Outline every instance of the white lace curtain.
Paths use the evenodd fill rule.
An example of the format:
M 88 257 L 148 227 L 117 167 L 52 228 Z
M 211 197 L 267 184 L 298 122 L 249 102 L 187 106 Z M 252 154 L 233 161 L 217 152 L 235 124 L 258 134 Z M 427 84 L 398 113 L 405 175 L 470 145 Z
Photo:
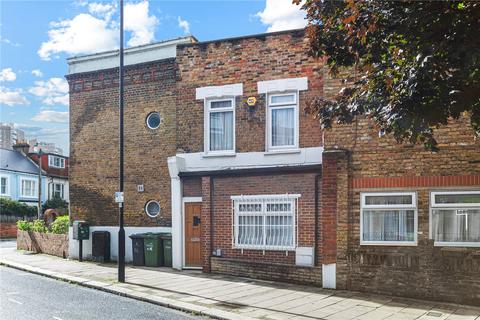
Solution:
M 210 151 L 233 150 L 233 114 L 232 110 L 227 112 L 214 112 L 210 113 Z
M 294 108 L 284 108 L 280 109 L 272 109 L 272 146 L 288 146 L 294 144 Z

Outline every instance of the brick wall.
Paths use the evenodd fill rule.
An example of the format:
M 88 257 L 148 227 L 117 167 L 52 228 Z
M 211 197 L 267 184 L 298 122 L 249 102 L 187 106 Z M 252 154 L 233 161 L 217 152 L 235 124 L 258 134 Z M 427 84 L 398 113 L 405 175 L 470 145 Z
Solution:
M 195 89 L 199 87 L 243 83 L 243 97 L 237 97 L 235 114 L 236 128 L 236 148 L 238 152 L 265 151 L 265 96 L 258 94 L 257 81 L 302 77 L 309 77 L 309 91 L 300 93 L 300 147 L 321 146 L 321 131 L 318 121 L 303 112 L 305 104 L 309 97 L 315 94 L 321 94 L 323 89 L 323 61 L 312 58 L 307 55 L 308 41 L 304 36 L 304 31 L 295 31 L 266 35 L 179 46 L 177 50 L 177 57 L 180 81 L 178 85 L 177 110 L 182 116 L 178 118 L 178 148 L 188 152 L 198 152 L 203 151 L 204 141 L 204 108 L 203 101 L 195 99 Z M 257 104 L 253 109 L 246 107 L 246 99 L 251 96 L 257 97 Z
M 337 286 L 340 288 L 412 297 L 476 304 L 480 304 L 480 248 L 433 247 L 433 240 L 429 239 L 429 193 L 435 190 L 457 190 L 480 189 L 480 141 L 475 139 L 466 116 L 437 130 L 436 136 L 439 143 L 440 152 L 426 151 L 422 145 L 398 144 L 389 136 L 378 137 L 378 130 L 373 123 L 366 119 L 360 119 L 352 125 L 337 125 L 331 130 L 325 131 L 325 146 L 327 150 L 342 148 L 348 150 L 347 165 L 347 174 L 337 179 L 337 192 L 349 197 L 337 196 L 337 201 L 343 198 L 348 199 L 342 207 L 336 204 L 337 226 Z M 413 247 L 360 245 L 360 191 L 404 191 L 416 191 L 418 195 L 418 245 Z M 340 187 L 338 183 L 346 179 L 347 183 Z M 324 167 L 324 176 L 328 176 L 327 167 Z M 340 223 L 338 219 L 344 219 L 345 223 Z
M 170 179 L 167 166 L 167 157 L 175 155 L 176 127 L 175 93 L 176 67 L 174 58 L 154 62 L 125 67 L 125 222 L 126 226 L 170 226 L 171 205 L 170 200 Z M 70 181 L 71 208 L 73 219 L 84 219 L 95 225 L 116 225 L 118 220 L 118 208 L 114 201 L 114 193 L 118 188 L 118 69 L 110 69 L 97 72 L 72 75 L 67 77 L 70 85 L 70 111 L 71 136 Z M 161 207 L 161 215 L 157 218 L 149 218 L 144 212 L 144 204 L 151 199 L 159 200 Z M 155 130 L 149 129 L 145 122 L 147 115 L 154 111 L 159 112 L 162 118 L 161 127 Z M 136 192 L 139 184 L 144 184 L 144 193 Z
M 17 249 L 30 251 L 38 253 L 43 253 L 58 256 L 64 258 L 68 258 L 68 235 L 44 233 L 25 231 L 18 230 L 17 237 Z
M 0 222 L 0 238 L 15 238 L 17 235 L 17 230 L 16 223 L 14 222 Z
M 229 269 L 236 269 L 235 274 L 239 274 L 242 265 L 252 263 L 251 271 L 255 269 L 255 263 L 260 262 L 274 265 L 279 264 L 280 271 L 285 266 L 290 266 L 291 271 L 295 269 L 295 251 L 287 251 L 240 249 L 233 248 L 232 241 L 233 237 L 232 228 L 232 202 L 231 197 L 240 195 L 302 194 L 298 201 L 297 225 L 298 231 L 298 246 L 305 247 L 315 247 L 315 180 L 318 172 L 310 172 L 277 174 L 203 177 L 202 240 L 204 260 L 204 270 L 218 272 L 227 273 Z M 220 249 L 222 253 L 222 257 L 228 260 L 217 259 L 215 269 L 210 264 L 211 249 L 215 250 Z M 211 185 L 213 185 L 213 218 L 210 214 L 210 208 Z M 313 268 L 305 268 L 312 272 L 312 281 L 318 280 L 317 271 Z M 285 275 L 284 280 L 296 281 L 298 274 L 293 271 L 291 280 Z M 231 267 L 236 261 L 243 261 L 239 266 Z M 268 273 L 272 269 L 264 269 L 263 273 Z M 308 271 L 298 271 L 304 275 Z M 321 264 L 320 257 L 316 263 Z M 213 224 L 213 230 L 209 227 Z M 322 245 L 318 241 L 317 246 Z

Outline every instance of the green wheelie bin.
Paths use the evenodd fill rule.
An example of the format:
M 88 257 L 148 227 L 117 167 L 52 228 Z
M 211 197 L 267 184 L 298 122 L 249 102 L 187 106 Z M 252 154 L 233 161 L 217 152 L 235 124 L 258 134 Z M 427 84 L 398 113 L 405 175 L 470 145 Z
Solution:
M 163 246 L 163 265 L 167 267 L 172 267 L 172 237 L 171 233 L 161 233 L 160 236 L 162 240 Z
M 145 262 L 145 266 L 150 267 L 159 267 L 164 265 L 164 259 L 162 247 L 163 246 L 162 242 L 161 233 L 145 233 L 144 236 L 144 242 Z

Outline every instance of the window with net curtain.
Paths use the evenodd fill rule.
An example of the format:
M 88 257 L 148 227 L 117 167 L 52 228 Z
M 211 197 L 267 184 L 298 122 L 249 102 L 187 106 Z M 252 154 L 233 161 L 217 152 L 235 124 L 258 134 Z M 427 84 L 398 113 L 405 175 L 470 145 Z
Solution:
M 297 93 L 287 93 L 285 94 L 270 94 L 268 97 L 268 112 L 269 124 L 268 145 L 269 149 L 277 149 L 294 148 L 298 147 L 296 144 L 296 123 L 297 101 Z
M 234 133 L 234 99 L 226 99 L 222 100 L 212 100 L 208 101 L 208 116 L 209 140 L 208 147 L 210 152 L 234 151 L 234 143 L 233 139 Z
M 381 193 L 361 193 L 361 240 L 362 244 L 403 244 L 416 244 L 416 197 L 415 193 Z
M 480 191 L 471 191 L 457 192 L 431 192 L 431 204 L 432 234 L 436 245 L 480 246 Z

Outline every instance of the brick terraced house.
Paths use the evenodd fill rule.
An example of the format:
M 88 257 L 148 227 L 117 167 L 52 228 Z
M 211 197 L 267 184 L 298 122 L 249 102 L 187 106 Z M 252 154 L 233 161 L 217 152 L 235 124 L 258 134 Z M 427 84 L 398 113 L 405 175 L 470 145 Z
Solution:
M 398 144 L 364 118 L 351 125 L 335 126 L 332 130 L 322 131 L 317 121 L 303 111 L 307 101 L 316 94 L 330 97 L 339 91 L 343 79 L 330 78 L 322 60 L 307 55 L 308 42 L 302 29 L 290 31 L 203 42 L 187 37 L 126 50 L 125 125 L 125 217 L 127 235 L 143 231 L 167 231 L 173 234 L 173 268 L 198 268 L 204 271 L 338 288 L 476 304 L 480 304 L 480 145 L 465 117 L 437 130 L 440 152 L 427 152 L 420 146 Z M 110 230 L 112 238 L 111 254 L 116 255 L 118 210 L 113 198 L 118 182 L 118 53 L 111 52 L 69 59 L 71 133 L 70 190 L 72 218 L 90 221 L 93 230 Z M 127 236 L 127 261 L 131 259 L 130 241 Z M 70 246 L 73 258 L 78 251 L 74 241 Z

